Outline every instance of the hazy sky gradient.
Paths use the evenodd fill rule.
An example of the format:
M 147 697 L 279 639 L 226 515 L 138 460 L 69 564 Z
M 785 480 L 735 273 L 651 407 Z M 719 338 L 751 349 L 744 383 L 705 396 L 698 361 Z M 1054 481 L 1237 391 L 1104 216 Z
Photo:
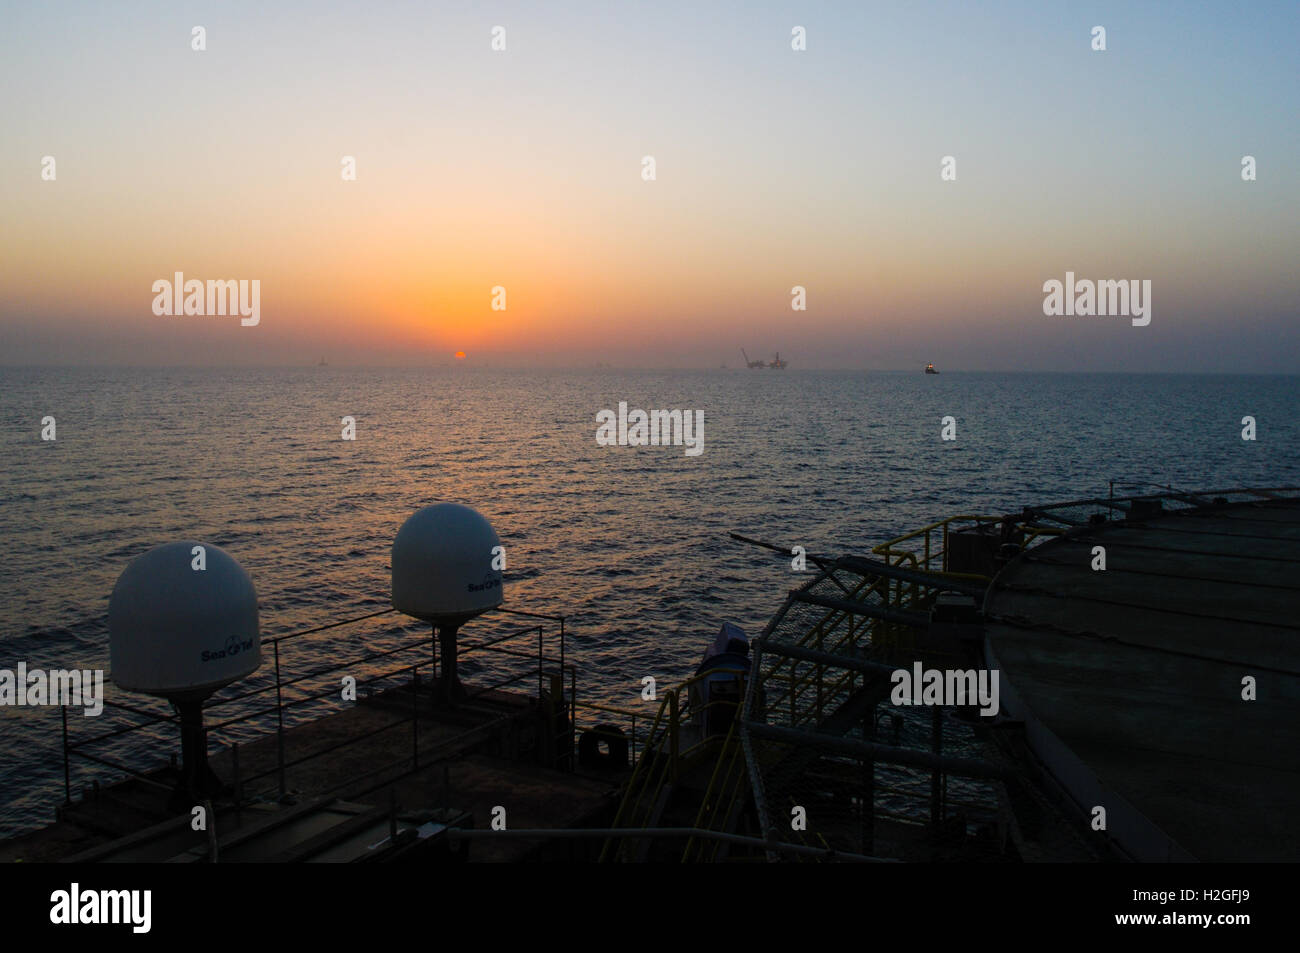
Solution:
M 911 367 L 931 360 L 945 369 L 1294 371 L 1300 364 L 1300 81 L 1300 3 L 1131 3 L 637 4 L 597 3 L 442 5 L 423 3 L 3 4 L 0 44 L 0 362 L 63 363 L 443 363 L 462 349 L 473 363 L 709 367 L 779 350 L 796 367 Z M 1152 324 L 1136 329 L 1125 318 L 1044 317 L 1042 283 L 1071 270 L 1081 277 L 1152 280 Z M 220 317 L 154 317 L 152 284 L 180 269 L 190 278 L 260 278 L 261 325 Z M 790 287 L 808 288 L 808 312 L 790 311 Z M 957 157 L 957 182 L 939 181 L 941 156 Z M 358 182 L 340 180 L 341 156 L 357 156 Z M 1257 157 L 1259 181 L 1240 180 L 1242 155 Z M 492 286 L 507 287 L 508 311 L 490 310 Z M 790 50 L 793 25 L 807 27 L 808 51 Z M 1090 29 L 1106 26 L 1108 51 L 1090 50 Z M 656 157 L 658 181 L 641 181 L 641 156 Z M 57 158 L 58 181 L 40 180 L 43 155 Z M 192 26 L 207 27 L 207 51 L 190 50 Z M 508 51 L 490 50 L 490 29 L 506 27 Z

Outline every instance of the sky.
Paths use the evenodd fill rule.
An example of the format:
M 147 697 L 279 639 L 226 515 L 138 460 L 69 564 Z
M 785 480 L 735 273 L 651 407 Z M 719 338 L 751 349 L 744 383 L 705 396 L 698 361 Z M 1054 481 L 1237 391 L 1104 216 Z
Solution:
M 459 350 L 470 365 L 716 367 L 778 352 L 795 368 L 915 368 L 931 360 L 943 370 L 1295 372 L 1300 363 L 1300 81 L 1300 3 L 1287 2 L 621 3 L 23 3 L 0 3 L 0 364 L 449 364 Z M 155 315 L 153 283 L 180 271 L 186 278 L 260 281 L 260 323 L 247 327 L 228 315 Z M 1043 314 L 1044 281 L 1077 278 L 1150 280 L 1152 320 Z M 1245 155 L 1256 158 L 1256 181 L 1242 181 Z M 806 310 L 792 310 L 793 287 L 806 288 Z M 1095 25 L 1106 28 L 1106 51 L 1092 50 Z M 343 156 L 355 156 L 355 182 L 341 176 Z M 956 179 L 941 179 L 942 157 L 954 157 Z M 206 50 L 192 50 L 193 27 L 205 28 Z M 792 50 L 793 28 L 804 27 L 807 49 Z M 493 288 L 505 288 L 505 310 L 493 310 Z M 491 49 L 499 25 L 507 48 Z

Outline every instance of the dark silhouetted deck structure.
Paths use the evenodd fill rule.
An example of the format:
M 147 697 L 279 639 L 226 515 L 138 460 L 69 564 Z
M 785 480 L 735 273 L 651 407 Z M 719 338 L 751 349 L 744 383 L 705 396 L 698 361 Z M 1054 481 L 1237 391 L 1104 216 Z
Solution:
M 1086 815 L 1098 805 L 1106 809 L 1106 838 L 1137 860 L 1293 861 L 1300 857 L 1300 516 L 1300 499 L 1277 499 L 1170 511 L 1081 527 L 1018 556 L 996 578 L 985 600 L 988 664 L 1000 670 L 1003 712 L 1022 719 L 1033 751 Z M 1106 570 L 1092 570 L 1096 546 L 1105 547 Z M 1256 700 L 1243 700 L 1243 679 L 1254 678 Z

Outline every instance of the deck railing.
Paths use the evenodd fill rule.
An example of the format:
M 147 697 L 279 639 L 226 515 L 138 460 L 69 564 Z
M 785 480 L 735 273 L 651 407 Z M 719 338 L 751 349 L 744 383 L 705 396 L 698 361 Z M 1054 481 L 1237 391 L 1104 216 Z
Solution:
M 672 788 L 686 771 L 726 748 L 739 710 L 739 699 L 743 696 L 747 676 L 711 670 L 696 675 L 663 693 L 657 711 L 647 730 L 640 757 L 635 761 L 632 775 L 625 787 L 612 827 L 632 831 L 656 826 Z M 626 851 L 633 847 L 647 848 L 645 842 L 612 837 L 604 845 L 600 860 L 625 859 Z M 735 684 L 735 699 L 707 698 L 708 685 L 725 684 L 729 680 Z M 728 733 L 708 731 L 710 712 L 731 716 Z M 700 704 L 691 701 L 695 688 L 700 688 L 700 696 L 709 699 Z
M 432 705 L 432 695 L 420 693 L 421 674 L 437 679 L 438 661 L 433 633 L 408 638 L 411 629 L 424 623 L 406 622 L 375 634 L 376 639 L 402 638 L 398 645 L 340 655 L 338 641 L 330 646 L 331 663 L 296 671 L 294 651 L 319 652 L 310 637 L 329 631 L 354 628 L 365 622 L 397 613 L 388 608 L 262 640 L 263 670 L 249 679 L 263 684 L 212 697 L 204 706 L 206 736 L 219 741 L 228 737 L 236 802 L 243 798 L 248 787 L 275 777 L 273 792 L 287 795 L 287 770 L 406 726 L 411 734 L 411 755 L 378 766 L 366 774 L 382 774 L 399 767 L 420 768 L 420 705 Z M 567 660 L 565 617 L 500 607 L 482 618 L 497 630 L 458 646 L 458 658 L 470 660 L 464 671 L 485 676 L 469 687 L 468 702 L 535 678 L 538 695 L 564 707 L 562 714 L 570 725 L 568 743 L 557 758 L 557 766 L 571 767 L 577 694 L 576 668 Z M 156 699 L 128 700 L 105 698 L 105 711 L 132 718 L 128 723 L 83 738 L 70 732 L 66 706 L 61 713 L 65 805 L 72 803 L 74 760 L 85 761 L 157 789 L 172 790 L 144 770 L 126 763 L 112 752 L 149 729 L 168 722 L 179 728 L 179 717 Z M 286 731 L 334 698 L 343 707 L 339 677 L 355 677 L 356 701 L 377 698 L 381 689 L 410 686 L 411 707 L 383 725 L 348 737 L 318 750 L 290 757 L 286 744 Z M 265 734 L 268 727 L 276 736 L 275 766 L 257 773 L 240 773 L 238 734 Z M 537 621 L 523 626 L 502 623 L 513 616 Z M 490 656 L 493 662 L 475 665 L 475 655 Z M 100 779 L 77 779 L 96 790 Z M 326 682 L 325 688 L 303 689 L 312 682 Z M 550 696 L 563 695 L 567 675 L 568 701 Z M 535 649 L 522 650 L 516 646 L 535 642 Z M 381 668 L 398 659 L 403 664 Z

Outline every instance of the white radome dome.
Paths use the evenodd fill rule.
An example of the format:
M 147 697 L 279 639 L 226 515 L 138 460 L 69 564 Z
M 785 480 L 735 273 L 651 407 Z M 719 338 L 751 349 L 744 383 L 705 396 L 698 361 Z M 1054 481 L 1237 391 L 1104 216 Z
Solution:
M 159 545 L 132 561 L 119 577 L 110 599 L 109 614 L 111 678 L 124 690 L 183 700 L 205 697 L 219 688 L 252 674 L 261 664 L 257 598 L 250 577 L 232 557 L 215 545 L 186 541 Z M 204 546 L 205 569 L 193 569 L 195 546 Z
M 499 605 L 503 602 L 502 570 L 493 568 L 501 543 L 490 523 L 472 507 L 454 503 L 441 503 L 422 508 L 405 521 L 395 537 L 392 550 L 392 604 L 399 612 L 432 622 L 459 623 Z

